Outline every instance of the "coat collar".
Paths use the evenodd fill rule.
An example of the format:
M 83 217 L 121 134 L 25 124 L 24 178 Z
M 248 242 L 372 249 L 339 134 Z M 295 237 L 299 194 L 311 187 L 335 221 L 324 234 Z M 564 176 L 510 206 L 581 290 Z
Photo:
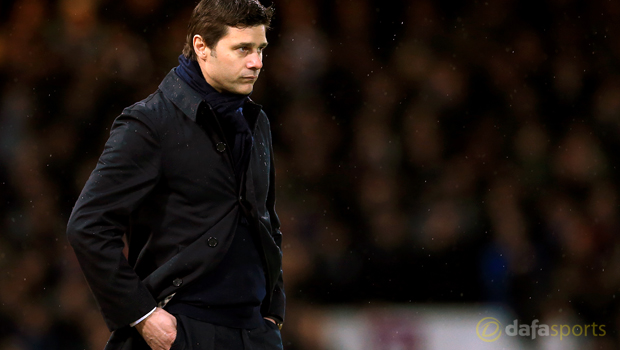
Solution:
M 197 114 L 202 104 L 207 105 L 202 98 L 199 93 L 192 88 L 176 74 L 174 67 L 166 76 L 160 84 L 159 88 L 168 99 L 193 121 L 196 122 L 197 118 Z M 248 110 L 254 121 L 262 109 L 261 105 L 257 104 L 248 98 L 248 100 L 244 106 L 244 114 Z
M 160 84 L 159 88 L 170 101 L 176 106 L 186 115 L 192 120 L 196 122 L 196 117 L 200 105 L 203 101 L 202 97 L 176 74 L 174 67 L 166 76 Z

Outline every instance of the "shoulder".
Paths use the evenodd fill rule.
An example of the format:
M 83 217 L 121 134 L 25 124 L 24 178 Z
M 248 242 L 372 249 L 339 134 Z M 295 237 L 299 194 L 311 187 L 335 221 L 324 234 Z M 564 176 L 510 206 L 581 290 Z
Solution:
M 137 118 L 150 120 L 154 122 L 167 116 L 174 109 L 174 105 L 167 99 L 161 90 L 157 89 L 156 91 L 144 99 L 133 104 L 123 110 L 123 114 L 137 117 Z
M 256 125 L 256 131 L 254 135 L 255 141 L 259 144 L 263 144 L 270 148 L 272 143 L 272 139 L 271 124 L 269 119 L 266 113 L 261 110 L 257 116 Z
M 163 130 L 167 121 L 171 119 L 177 111 L 174 105 L 159 88 L 156 91 L 144 99 L 135 103 L 130 106 L 125 108 L 122 113 L 118 118 L 126 118 L 138 120 L 154 130 L 154 131 Z
M 271 127 L 270 121 L 266 113 L 261 109 L 257 117 L 257 121 L 258 127 L 266 132 L 270 133 Z

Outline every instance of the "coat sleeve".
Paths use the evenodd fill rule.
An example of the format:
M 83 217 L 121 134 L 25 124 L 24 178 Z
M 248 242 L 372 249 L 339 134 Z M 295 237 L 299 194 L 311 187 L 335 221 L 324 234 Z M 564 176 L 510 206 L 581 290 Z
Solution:
M 275 194 L 275 168 L 273 148 L 270 141 L 270 159 L 269 191 L 268 193 L 266 206 L 270 216 L 272 231 L 272 236 L 280 251 L 282 251 L 282 234 L 280 230 L 280 221 L 275 210 L 276 197 Z M 284 323 L 286 298 L 284 289 L 283 276 L 283 272 L 281 268 L 279 277 L 273 292 L 273 294 L 268 313 L 269 316 L 275 317 Z
M 161 155 L 157 136 L 144 114 L 125 110 L 114 122 L 103 152 L 94 170 L 87 181 L 74 207 L 67 226 L 67 235 L 88 283 L 101 310 L 108 328 L 112 331 L 130 324 L 146 314 L 156 306 L 156 301 L 129 264 L 123 253 L 124 244 L 122 237 L 127 232 L 131 213 L 137 208 L 145 197 L 155 187 L 160 175 Z

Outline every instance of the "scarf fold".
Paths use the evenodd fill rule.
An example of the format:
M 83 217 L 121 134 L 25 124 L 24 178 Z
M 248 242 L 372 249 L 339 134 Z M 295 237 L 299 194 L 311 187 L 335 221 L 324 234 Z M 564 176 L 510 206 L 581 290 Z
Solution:
M 209 104 L 216 114 L 218 118 L 222 123 L 226 139 L 232 152 L 234 165 L 236 174 L 240 179 L 241 172 L 245 171 L 249 158 L 252 139 L 252 135 L 249 124 L 243 114 L 243 106 L 248 99 L 249 95 L 235 94 L 228 92 L 221 93 L 216 90 L 206 81 L 197 61 L 191 60 L 180 54 L 179 59 L 179 65 L 175 70 L 178 76 L 184 81 L 193 89 L 200 94 L 204 101 Z

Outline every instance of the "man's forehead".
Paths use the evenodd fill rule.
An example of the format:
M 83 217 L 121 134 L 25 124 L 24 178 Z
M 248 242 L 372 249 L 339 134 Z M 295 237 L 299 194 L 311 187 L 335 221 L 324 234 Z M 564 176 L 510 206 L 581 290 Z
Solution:
M 244 43 L 256 45 L 261 45 L 267 43 L 266 36 L 266 30 L 265 25 L 257 25 L 259 26 L 246 27 L 242 28 L 234 27 L 229 26 L 227 33 L 222 39 L 224 41 L 229 41 L 233 43 Z

